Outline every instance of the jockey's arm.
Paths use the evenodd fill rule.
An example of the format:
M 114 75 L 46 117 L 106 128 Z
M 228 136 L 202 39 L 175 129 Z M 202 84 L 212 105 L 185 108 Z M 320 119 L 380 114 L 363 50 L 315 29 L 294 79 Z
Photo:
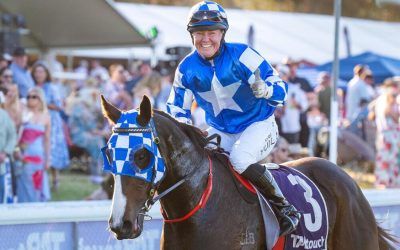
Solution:
M 175 74 L 175 77 L 167 103 L 167 112 L 176 119 L 181 122 L 189 124 L 192 124 L 191 115 L 191 108 L 193 100 L 193 95 L 192 91 L 184 86 L 182 82 L 184 77 L 182 73 L 180 72 L 178 67 Z
M 252 53 L 254 60 L 249 59 L 245 60 L 238 59 L 242 63 L 242 67 L 247 68 L 244 71 L 248 80 L 247 80 L 251 87 L 255 96 L 258 98 L 263 98 L 267 99 L 269 103 L 273 106 L 282 106 L 285 102 L 287 98 L 287 93 L 288 87 L 287 83 L 280 78 L 278 72 L 263 58 L 257 52 L 253 50 L 254 53 Z M 256 68 L 252 65 L 245 61 L 260 61 Z

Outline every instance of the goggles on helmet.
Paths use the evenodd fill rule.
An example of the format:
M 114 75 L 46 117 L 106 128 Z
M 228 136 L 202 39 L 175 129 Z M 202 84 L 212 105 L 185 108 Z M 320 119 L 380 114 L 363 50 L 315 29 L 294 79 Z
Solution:
M 216 22 L 223 22 L 224 20 L 219 11 L 196 11 L 192 16 L 189 23 L 193 24 L 196 23 L 203 21 L 207 21 Z

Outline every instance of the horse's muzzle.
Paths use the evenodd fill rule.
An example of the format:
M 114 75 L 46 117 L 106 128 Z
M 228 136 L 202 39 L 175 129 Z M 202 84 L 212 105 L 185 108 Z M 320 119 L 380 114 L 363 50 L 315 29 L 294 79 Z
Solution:
M 141 235 L 143 228 L 143 216 L 138 215 L 136 218 L 133 222 L 129 220 L 124 220 L 122 224 L 123 225 L 112 226 L 113 224 L 111 220 L 109 221 L 110 229 L 115 235 L 115 236 L 118 240 L 129 239 L 133 239 L 138 237 Z

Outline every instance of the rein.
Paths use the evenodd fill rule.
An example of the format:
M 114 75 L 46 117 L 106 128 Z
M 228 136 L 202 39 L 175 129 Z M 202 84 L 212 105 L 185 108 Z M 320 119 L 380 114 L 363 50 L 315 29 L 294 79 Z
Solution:
M 182 217 L 174 219 L 167 219 L 167 217 L 163 209 L 161 209 L 161 212 L 164 218 L 164 222 L 167 223 L 173 223 L 180 222 L 184 221 L 188 219 L 199 210 L 202 208 L 204 208 L 211 194 L 213 185 L 212 186 L 213 182 L 212 176 L 213 178 L 212 169 L 212 161 L 210 157 L 211 156 L 208 156 L 209 162 L 209 172 L 206 189 L 204 191 L 201 197 L 199 202 L 192 210 Z
M 175 219 L 168 219 L 163 209 L 161 207 L 161 212 L 163 216 L 165 223 L 171 223 L 180 222 L 188 219 L 200 209 L 205 207 L 207 203 L 208 199 L 211 194 L 213 185 L 212 184 L 212 176 L 213 178 L 212 169 L 212 161 L 209 155 L 208 157 L 209 161 L 209 173 L 207 181 L 207 185 L 202 195 L 198 204 L 189 212 L 185 216 Z M 153 189 L 151 189 L 150 194 L 150 198 L 145 202 L 145 206 L 142 209 L 145 215 L 149 217 L 146 213 L 149 211 L 154 204 L 169 193 L 174 190 L 188 180 L 188 177 L 192 175 L 194 171 L 164 191 L 160 194 L 153 198 L 151 194 L 155 195 Z
M 212 191 L 212 176 L 213 178 L 212 169 L 212 160 L 208 154 L 209 164 L 209 174 L 206 188 L 203 193 L 198 204 L 189 212 L 185 216 L 175 219 L 168 219 L 164 211 L 161 206 L 161 212 L 163 216 L 165 223 L 174 223 L 183 221 L 188 219 L 200 209 L 204 208 Z M 195 171 L 192 172 L 176 183 L 164 191 L 160 194 L 153 198 L 154 194 L 157 187 L 150 190 L 150 198 L 146 201 L 144 206 L 142 209 L 143 213 L 142 214 L 151 218 L 147 213 L 155 203 L 172 191 L 174 190 L 184 183 Z M 217 134 L 213 134 L 207 138 L 208 143 L 215 145 L 219 150 L 220 148 L 221 137 Z M 217 142 L 212 142 L 213 138 L 217 140 Z

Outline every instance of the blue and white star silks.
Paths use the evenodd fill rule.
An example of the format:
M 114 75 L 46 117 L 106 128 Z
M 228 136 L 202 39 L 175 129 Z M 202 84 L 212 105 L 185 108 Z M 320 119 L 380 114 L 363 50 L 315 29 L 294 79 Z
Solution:
M 244 111 L 241 108 L 233 99 L 233 97 L 236 93 L 241 84 L 242 83 L 238 82 L 225 86 L 222 85 L 218 79 L 214 73 L 214 75 L 211 83 L 211 87 L 210 91 L 202 92 L 198 93 L 203 99 L 212 104 L 214 117 L 218 116 L 221 111 L 225 109 L 236 110 L 242 112 Z
M 133 110 L 127 112 L 123 112 L 117 123 L 114 127 L 114 131 L 109 140 L 106 147 L 102 148 L 104 163 L 104 171 L 111 172 L 117 175 L 125 175 L 141 179 L 151 183 L 156 184 L 164 177 L 165 169 L 165 164 L 163 159 L 159 152 L 157 144 L 155 143 L 156 131 L 152 119 L 146 127 L 142 127 L 136 123 L 136 119 L 139 111 Z M 152 158 L 148 166 L 143 169 L 138 168 L 133 161 L 133 156 L 136 151 L 145 147 L 152 155 Z M 132 129 L 129 131 L 123 130 L 125 129 Z M 118 130 L 119 128 L 122 132 Z
M 249 125 L 255 122 L 265 120 L 273 114 L 276 106 L 283 105 L 286 99 L 287 91 L 287 84 L 279 78 L 278 74 L 265 59 L 255 51 L 244 44 L 228 43 L 222 43 L 219 55 L 214 58 L 212 63 L 204 59 L 195 51 L 188 55 L 179 65 L 176 72 L 172 90 L 169 98 L 167 102 L 167 111 L 174 117 L 181 121 L 188 121 L 191 117 L 190 109 L 194 98 L 199 106 L 205 110 L 206 116 L 206 122 L 211 126 L 223 132 L 234 134 L 239 133 L 246 129 Z M 255 79 L 254 73 L 258 68 L 260 71 L 260 77 L 264 80 L 271 92 L 268 99 L 264 98 L 256 98 L 252 92 L 250 84 L 254 83 Z

